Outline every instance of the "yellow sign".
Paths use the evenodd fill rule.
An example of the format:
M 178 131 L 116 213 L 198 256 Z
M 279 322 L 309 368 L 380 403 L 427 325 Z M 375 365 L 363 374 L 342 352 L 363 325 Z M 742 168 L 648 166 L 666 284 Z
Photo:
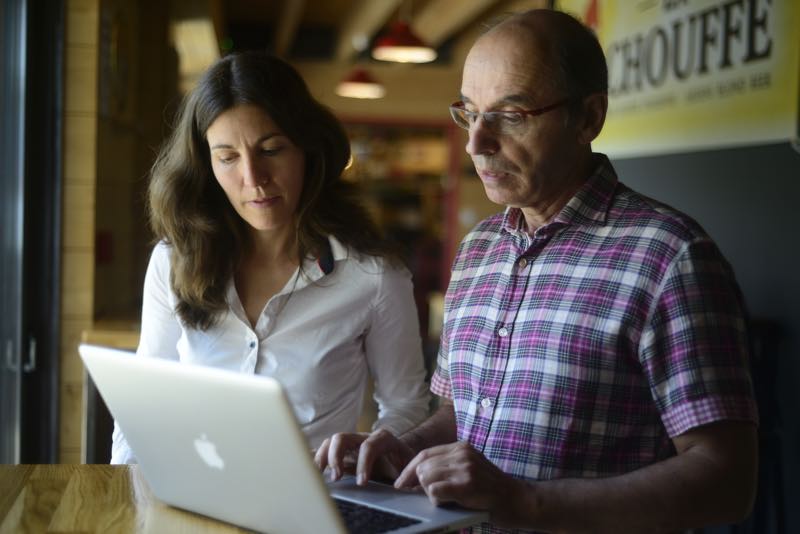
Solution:
M 609 70 L 609 109 L 606 125 L 594 145 L 597 150 L 619 157 L 708 149 L 791 140 L 798 138 L 800 55 L 800 2 L 796 0 L 559 0 L 556 7 L 579 18 L 595 30 L 606 54 Z

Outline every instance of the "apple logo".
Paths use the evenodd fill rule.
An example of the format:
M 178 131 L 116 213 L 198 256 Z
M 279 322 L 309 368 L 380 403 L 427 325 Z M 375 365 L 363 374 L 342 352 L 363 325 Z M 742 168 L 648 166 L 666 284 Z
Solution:
M 209 466 L 215 469 L 222 470 L 224 469 L 224 461 L 218 453 L 215 444 L 207 438 L 207 434 L 202 434 L 201 437 L 194 440 L 194 446 L 197 453 L 204 462 Z

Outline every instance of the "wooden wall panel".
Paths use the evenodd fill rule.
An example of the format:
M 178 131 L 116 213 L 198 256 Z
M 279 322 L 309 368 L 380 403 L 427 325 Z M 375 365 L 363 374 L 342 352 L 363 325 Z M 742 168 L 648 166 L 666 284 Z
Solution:
M 65 51 L 66 57 L 66 79 L 69 85 L 66 91 L 65 100 L 65 108 L 73 113 L 83 112 L 94 115 L 97 111 L 97 90 L 96 75 L 98 67 L 97 45 L 73 44 L 68 43 Z
M 62 219 L 61 360 L 60 397 L 60 439 L 59 460 L 63 463 L 75 463 L 81 461 L 83 383 L 84 375 L 77 353 L 77 344 L 80 338 L 79 332 L 91 327 L 93 316 L 94 236 L 94 201 L 96 173 L 97 109 L 97 70 L 100 0 L 67 0 L 66 9 L 64 152 L 64 199 Z
M 80 320 L 85 318 L 92 322 L 92 313 L 94 285 L 94 254 L 93 247 L 80 248 L 72 247 L 68 249 L 64 246 L 62 258 L 62 275 L 63 279 L 62 292 L 62 321 L 65 319 Z
M 94 237 L 92 229 L 94 224 L 95 202 L 95 186 L 85 181 L 71 180 L 64 187 L 64 202 L 63 207 L 65 212 L 69 213 L 69 224 L 64 227 L 62 235 L 62 242 L 65 249 L 77 249 L 90 250 L 94 245 Z
M 96 174 L 96 149 L 97 119 L 96 114 L 81 111 L 75 112 L 65 108 L 64 135 L 64 178 L 67 185 L 75 182 L 94 185 Z M 70 96 L 70 82 L 68 77 L 66 83 L 66 100 L 75 100 L 76 98 Z M 66 219 L 65 224 L 70 222 Z
M 68 45 L 83 45 L 96 47 L 98 43 L 99 12 L 99 0 L 67 0 L 66 4 L 67 12 L 67 25 L 66 40 Z

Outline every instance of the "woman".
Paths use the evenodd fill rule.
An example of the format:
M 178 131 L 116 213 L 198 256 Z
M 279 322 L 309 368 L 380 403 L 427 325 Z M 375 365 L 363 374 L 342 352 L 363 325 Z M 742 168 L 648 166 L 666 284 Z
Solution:
M 428 402 L 418 324 L 409 273 L 388 256 L 377 231 L 340 176 L 350 157 L 349 143 L 341 125 L 330 112 L 313 99 L 300 76 L 287 64 L 260 51 L 228 55 L 211 67 L 183 102 L 176 127 L 154 164 L 148 197 L 150 223 L 159 241 L 152 254 L 145 280 L 141 336 L 137 354 L 272 376 L 282 383 L 312 449 L 334 432 L 355 430 L 367 381 L 371 373 L 379 409 L 376 425 L 399 434 L 424 419 Z M 119 426 L 114 429 L 112 463 L 135 462 Z

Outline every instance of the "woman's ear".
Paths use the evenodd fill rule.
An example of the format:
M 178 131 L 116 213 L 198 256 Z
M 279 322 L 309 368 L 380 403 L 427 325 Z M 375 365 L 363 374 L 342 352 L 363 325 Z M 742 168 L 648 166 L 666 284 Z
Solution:
M 607 97 L 607 93 L 595 93 L 588 96 L 583 99 L 583 112 L 580 126 L 578 132 L 578 141 L 582 144 L 589 144 L 598 136 L 602 129 L 605 121 L 608 103 Z

